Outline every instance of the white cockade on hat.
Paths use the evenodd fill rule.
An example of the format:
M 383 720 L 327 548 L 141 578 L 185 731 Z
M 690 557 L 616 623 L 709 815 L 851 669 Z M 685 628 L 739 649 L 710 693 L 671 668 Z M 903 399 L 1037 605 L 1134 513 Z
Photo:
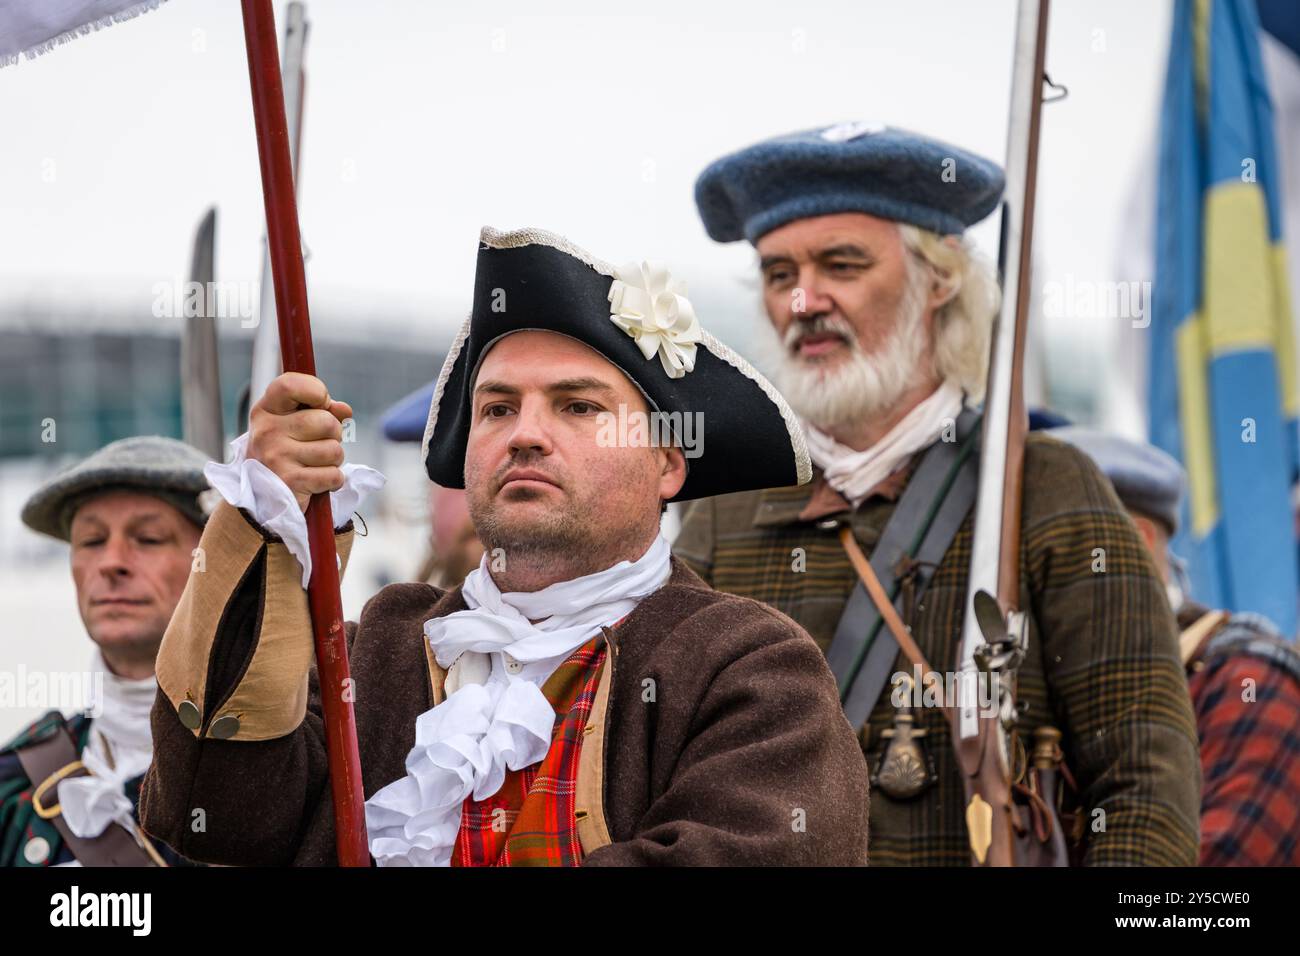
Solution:
M 686 292 L 685 282 L 672 278 L 663 262 L 651 260 L 639 264 L 631 263 L 619 269 L 607 295 L 611 305 L 611 320 L 632 337 L 647 360 L 657 354 L 669 378 L 681 378 L 694 368 L 697 344 L 702 341 L 702 331 Z

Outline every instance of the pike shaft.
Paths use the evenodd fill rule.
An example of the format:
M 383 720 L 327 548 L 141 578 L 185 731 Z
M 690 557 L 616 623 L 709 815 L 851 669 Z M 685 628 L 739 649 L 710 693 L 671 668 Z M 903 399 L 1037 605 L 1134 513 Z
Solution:
M 241 0 L 244 26 L 282 355 L 285 370 L 315 374 L 315 369 L 291 157 L 273 11 L 271 0 Z M 323 713 L 339 863 L 345 866 L 368 866 L 369 858 L 364 817 L 364 801 L 352 698 L 332 517 L 328 494 L 316 494 L 306 511 L 312 566 L 308 592 Z

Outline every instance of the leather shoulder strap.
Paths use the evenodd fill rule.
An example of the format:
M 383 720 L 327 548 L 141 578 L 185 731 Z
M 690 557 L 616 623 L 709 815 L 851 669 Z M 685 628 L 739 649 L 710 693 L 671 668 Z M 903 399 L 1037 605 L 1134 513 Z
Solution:
M 927 450 L 893 512 L 869 560 L 881 587 L 899 611 L 902 598 L 898 578 L 899 559 L 910 557 L 919 562 L 914 571 L 914 595 L 919 600 L 974 503 L 978 478 L 977 453 L 980 414 L 966 408 L 957 420 L 957 442 L 937 442 Z M 899 651 L 897 640 L 881 626 L 883 618 L 860 580 L 853 588 L 828 653 L 828 661 L 838 682 L 847 720 L 856 728 L 864 724 L 884 689 Z
M 78 862 L 85 866 L 154 866 L 155 862 L 139 844 L 131 833 L 116 823 L 109 825 L 100 836 L 93 838 L 80 838 L 72 832 L 60 812 L 51 821 Z M 64 728 L 55 733 L 15 752 L 32 785 L 37 787 L 68 766 L 80 762 L 72 740 Z M 66 775 L 65 779 L 86 774 L 84 768 Z
M 1205 613 L 1181 632 L 1179 637 L 1180 653 L 1184 667 L 1189 667 L 1200 658 L 1210 637 L 1226 622 L 1229 616 L 1226 611 L 1213 610 Z

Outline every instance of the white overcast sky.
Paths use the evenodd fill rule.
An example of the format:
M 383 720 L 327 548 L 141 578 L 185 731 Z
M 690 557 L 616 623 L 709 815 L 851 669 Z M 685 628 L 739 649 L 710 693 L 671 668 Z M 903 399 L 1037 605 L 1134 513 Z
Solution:
M 661 257 L 690 284 L 703 320 L 744 348 L 744 320 L 753 308 L 749 247 L 710 243 L 695 214 L 691 187 L 701 168 L 722 153 L 776 133 L 849 119 L 872 119 L 929 133 L 1001 161 L 1004 156 L 1014 9 L 1013 0 L 854 0 L 850 2 L 502 2 L 310 0 L 307 103 L 299 196 L 313 311 L 357 323 L 394 314 L 441 348 L 469 302 L 478 228 L 535 225 L 561 232 L 606 260 Z M 0 71 L 0 311 L 17 300 L 91 296 L 147 310 L 154 281 L 185 277 L 192 229 L 209 203 L 219 205 L 218 279 L 258 279 L 262 209 L 239 5 L 229 0 L 171 0 L 159 9 Z M 1156 118 L 1169 26 L 1169 3 L 1153 0 L 1057 0 L 1052 9 L 1048 69 L 1071 96 L 1045 110 L 1040 183 L 1040 278 L 1110 278 L 1128 196 Z M 994 217 L 975 233 L 991 254 L 996 243 Z

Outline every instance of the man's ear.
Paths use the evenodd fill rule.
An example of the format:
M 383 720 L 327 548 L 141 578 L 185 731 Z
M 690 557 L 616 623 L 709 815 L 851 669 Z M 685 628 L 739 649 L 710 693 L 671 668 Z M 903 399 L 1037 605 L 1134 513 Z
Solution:
M 669 446 L 659 450 L 663 453 L 659 486 L 660 497 L 663 502 L 677 496 L 685 482 L 687 473 L 685 456 L 680 448 L 675 446 Z
M 1168 537 L 1165 533 L 1162 524 L 1151 518 L 1139 512 L 1128 509 L 1129 514 L 1149 550 L 1153 556 L 1157 554 L 1168 545 Z
M 932 310 L 937 310 L 950 302 L 960 291 L 961 283 L 960 279 L 947 270 L 940 269 L 931 262 L 927 262 L 931 277 L 927 306 Z M 941 241 L 944 245 L 955 250 L 960 248 L 960 241 L 954 236 L 944 236 Z
M 930 311 L 935 311 L 946 305 L 954 299 L 960 290 L 960 281 L 949 274 L 930 266 L 931 278 L 927 299 L 927 306 Z

